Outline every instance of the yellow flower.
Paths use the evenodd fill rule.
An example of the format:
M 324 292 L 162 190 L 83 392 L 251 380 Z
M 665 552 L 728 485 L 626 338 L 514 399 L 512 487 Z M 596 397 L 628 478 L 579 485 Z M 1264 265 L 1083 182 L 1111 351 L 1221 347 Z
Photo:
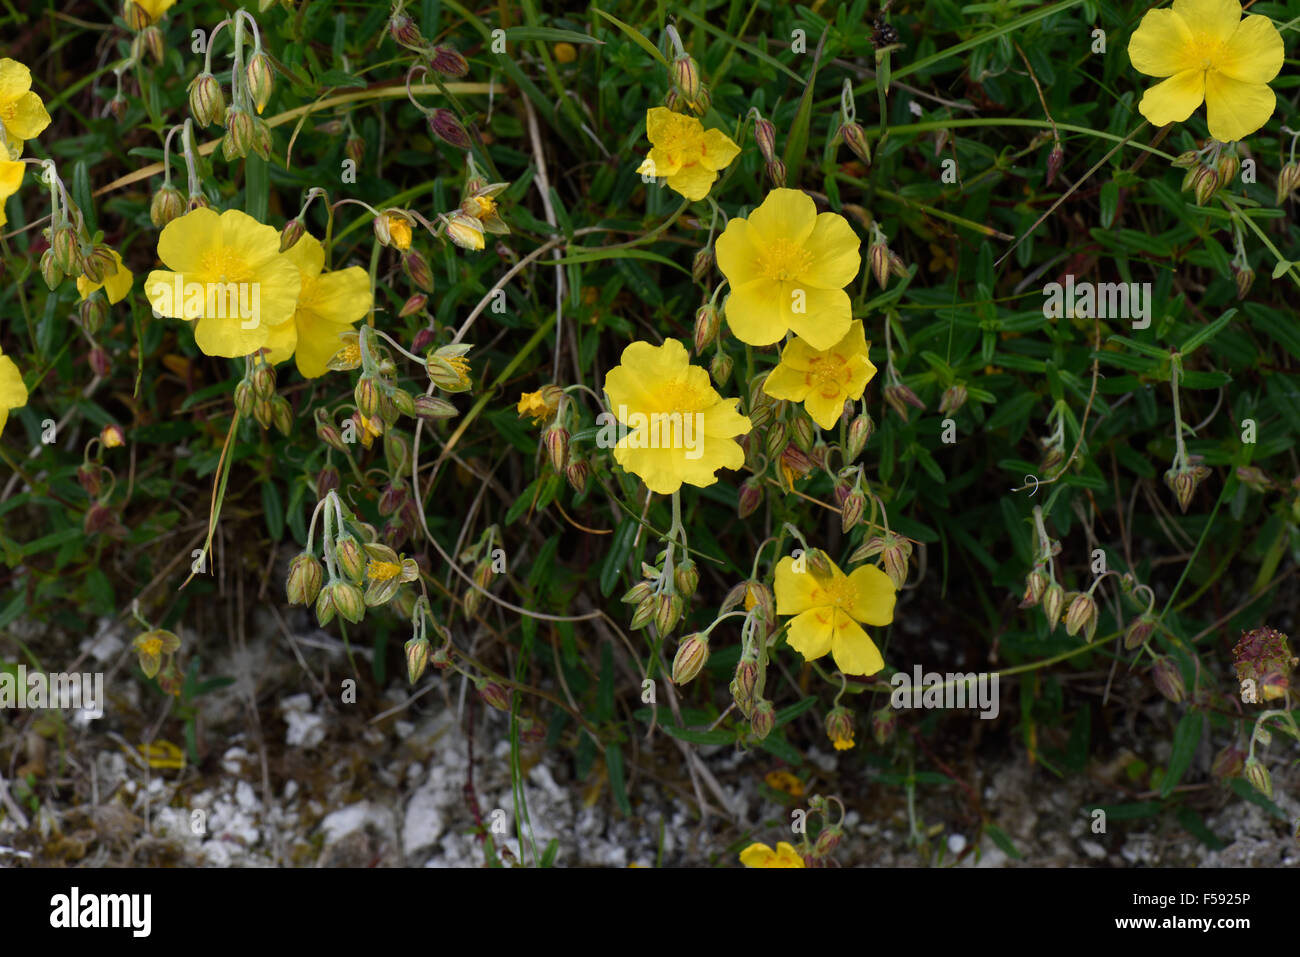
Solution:
M 719 129 L 704 130 L 698 119 L 659 106 L 646 111 L 647 136 L 653 145 L 637 173 L 666 178 L 668 186 L 688 200 L 696 201 L 705 198 L 716 179 L 718 172 L 726 167 L 740 153 L 740 147 Z
M 859 624 L 884 625 L 892 622 L 896 596 L 891 580 L 876 566 L 861 566 L 847 576 L 830 561 L 830 575 L 821 575 L 805 557 L 800 560 L 805 567 L 799 571 L 794 558 L 787 556 L 778 563 L 775 576 L 775 593 L 778 615 L 793 615 L 787 638 L 788 644 L 810 662 L 830 652 L 839 670 L 848 675 L 871 675 L 883 669 L 884 663 L 878 648 Z
M 395 578 L 401 574 L 402 568 L 399 563 L 372 559 L 367 563 L 366 576 L 371 581 L 387 581 Z
M 17 192 L 21 185 L 25 164 L 21 162 L 9 161 L 0 161 L 0 226 L 7 224 L 7 218 L 4 207 L 8 199 Z
M 405 251 L 409 249 L 412 241 L 412 229 L 406 218 L 395 214 L 386 214 L 386 226 L 392 243 L 398 250 Z
M 320 241 L 306 233 L 285 255 L 299 270 L 300 288 L 293 320 L 272 328 L 267 338 L 268 360 L 273 364 L 285 361 L 293 354 L 300 372 L 306 379 L 325 375 L 331 358 L 349 346 L 339 338 L 370 311 L 373 301 L 369 277 L 365 269 L 357 265 L 341 270 L 324 272 L 324 250 Z M 358 360 L 360 346 L 355 346 Z
M 517 412 L 521 417 L 526 416 L 532 419 L 534 424 L 539 424 L 546 421 L 556 413 L 562 391 L 554 386 L 549 386 L 531 393 L 522 393 L 517 405 Z
M 167 223 L 158 240 L 158 255 L 168 270 L 152 270 L 146 280 L 146 293 L 154 310 L 165 317 L 196 320 L 195 337 L 198 348 L 207 355 L 233 358 L 248 355 L 264 347 L 274 327 L 293 320 L 301 285 L 299 270 L 294 261 L 279 251 L 279 232 L 237 209 L 219 213 L 205 206 Z
M 1174 0 L 1171 8 L 1148 10 L 1129 42 L 1129 55 L 1135 69 L 1144 74 L 1166 78 L 1146 91 L 1138 107 L 1143 116 L 1156 126 L 1187 120 L 1202 102 L 1206 102 L 1209 131 L 1214 138 L 1223 142 L 1239 140 L 1263 127 L 1275 109 L 1276 96 L 1267 85 L 1278 73 L 1283 63 L 1284 47 L 1282 38 L 1267 16 L 1257 15 L 1243 17 L 1239 0 Z
M 3 127 L 3 134 L 13 149 L 20 148 L 22 141 L 36 137 L 50 124 L 50 118 L 38 94 L 31 90 L 31 75 L 27 66 L 8 58 L 2 58 L 0 62 L 0 123 Z
M 843 216 L 829 212 L 818 214 L 813 199 L 797 189 L 773 189 L 748 218 L 732 218 L 716 244 L 717 264 L 731 286 L 724 313 L 732 332 L 744 343 L 759 346 L 775 343 L 791 330 L 815 349 L 828 350 L 844 337 L 852 321 L 850 299 L 843 287 L 853 281 L 861 267 L 860 240 Z
M 775 851 L 763 843 L 754 843 L 741 852 L 740 861 L 746 868 L 802 868 L 806 866 L 800 853 L 789 842 L 779 842 Z
M 767 786 L 796 798 L 801 797 L 804 792 L 803 782 L 797 777 L 789 772 L 777 770 L 767 773 L 764 779 Z
M 737 399 L 724 399 L 712 388 L 707 371 L 689 363 L 687 351 L 680 341 L 669 338 L 658 348 L 643 340 L 629 344 L 622 353 L 621 364 L 608 372 L 604 385 L 612 414 L 602 413 L 598 445 L 613 448 L 614 458 L 624 469 L 637 475 L 652 492 L 667 494 L 677 491 L 684 483 L 704 488 L 715 483 L 718 468 L 741 469 L 745 456 L 735 437 L 750 432 L 750 420 L 736 411 Z M 627 431 L 615 444 L 614 432 Z M 625 429 L 616 429 L 615 418 Z
M 150 23 L 154 23 L 169 9 L 175 4 L 176 0 L 134 0 L 135 4 L 148 15 Z
M 25 406 L 28 398 L 28 392 L 16 365 L 11 358 L 0 353 L 0 432 L 3 432 L 10 410 Z
M 112 257 L 116 265 L 116 270 L 101 283 L 93 283 L 84 276 L 77 276 L 76 284 L 82 300 L 88 299 L 89 295 L 100 288 L 104 289 L 110 304 L 114 304 L 122 300 L 132 288 L 134 276 L 132 272 L 124 266 L 121 256 L 116 250 L 111 250 Z
M 876 367 L 869 361 L 862 321 L 854 321 L 842 339 L 828 350 L 816 350 L 797 337 L 784 347 L 780 363 L 768 376 L 763 387 L 765 393 L 774 398 L 803 403 L 808 413 L 822 429 L 832 429 L 840 417 L 846 400 L 857 400 L 862 397 L 867 383 L 876 373 Z
M 846 737 L 836 737 L 833 741 L 833 747 L 837 750 L 851 750 L 854 746 L 854 739 L 851 734 Z
M 483 223 L 478 219 L 461 211 L 455 211 L 448 220 L 447 229 L 447 235 L 458 246 L 475 251 L 481 251 L 485 246 Z

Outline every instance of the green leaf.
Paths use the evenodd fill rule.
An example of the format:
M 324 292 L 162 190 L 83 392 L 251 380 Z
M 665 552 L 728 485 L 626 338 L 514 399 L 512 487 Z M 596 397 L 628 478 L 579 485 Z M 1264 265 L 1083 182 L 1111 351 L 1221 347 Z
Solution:
M 1201 816 L 1191 808 L 1182 807 L 1177 810 L 1176 816 L 1182 826 L 1191 834 L 1212 850 L 1221 850 L 1227 846 L 1205 823 Z
M 592 7 L 591 11 L 603 17 L 619 29 L 630 39 L 653 57 L 667 70 L 671 70 L 671 66 L 655 45 L 635 29 L 616 17 L 596 7 Z
M 1013 859 L 1022 859 L 1022 855 L 1005 831 L 994 824 L 990 823 L 985 825 L 984 830 L 997 847 Z
M 600 574 L 600 588 L 603 596 L 608 597 L 613 593 L 629 554 L 639 523 L 631 517 L 624 517 L 616 530 Z
M 783 159 L 787 169 L 787 182 L 798 183 L 802 165 L 807 152 L 811 119 L 814 106 L 814 94 L 816 78 L 826 35 L 823 31 L 814 55 L 811 71 L 788 135 L 786 148 Z
M 605 747 L 605 761 L 609 780 L 615 800 L 622 812 L 629 817 L 633 813 L 627 795 L 622 753 L 617 744 L 611 743 Z
M 272 541 L 277 542 L 282 539 L 284 530 L 284 511 L 282 499 L 276 483 L 268 478 L 261 483 L 261 497 L 268 530 L 271 536 Z
M 604 41 L 584 33 L 554 28 L 523 26 L 516 26 L 505 30 L 506 39 L 511 42 L 519 42 L 532 40 L 552 43 L 565 42 L 604 45 Z
M 686 742 L 701 745 L 727 745 L 733 743 L 735 739 L 734 733 L 720 729 L 712 730 L 698 730 L 664 724 L 660 726 L 672 736 Z

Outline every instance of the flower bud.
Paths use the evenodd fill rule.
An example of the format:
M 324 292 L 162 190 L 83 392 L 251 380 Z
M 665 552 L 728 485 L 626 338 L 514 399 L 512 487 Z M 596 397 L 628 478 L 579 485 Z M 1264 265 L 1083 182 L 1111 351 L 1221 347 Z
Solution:
M 1248 266 L 1243 268 L 1233 265 L 1232 269 L 1237 295 L 1239 299 L 1245 299 L 1255 279 L 1255 271 Z
M 746 718 L 751 718 L 754 711 L 755 697 L 759 675 L 759 668 L 756 656 L 751 653 L 743 656 L 738 663 L 735 674 L 729 688 L 737 707 Z
M 449 418 L 458 415 L 458 411 L 452 403 L 440 397 L 422 394 L 414 397 L 413 403 L 414 413 L 418 417 L 431 420 Z
M 96 346 L 90 350 L 88 357 L 88 362 L 95 376 L 102 378 L 108 377 L 111 370 L 111 359 L 107 351 L 100 346 Z
M 123 447 L 127 441 L 123 430 L 119 425 L 111 424 L 103 427 L 99 437 L 101 443 L 105 449 L 109 449 Z
M 585 460 L 571 456 L 565 467 L 565 476 L 568 483 L 575 492 L 580 494 L 585 491 L 589 473 L 589 466 Z
M 700 355 L 716 338 L 720 325 L 720 316 L 716 307 L 711 303 L 706 303 L 697 310 L 694 331 L 694 345 L 696 354 Z
M 656 598 L 655 621 L 656 628 L 660 636 L 666 636 L 672 632 L 682 616 L 684 604 L 680 595 L 664 593 Z
M 675 58 L 672 65 L 672 79 L 679 92 L 689 101 L 697 101 L 702 87 L 702 82 L 698 65 L 694 59 L 687 54 L 683 53 Z
M 432 49 L 429 66 L 432 71 L 448 78 L 456 79 L 465 77 L 469 71 L 469 65 L 465 57 L 452 47 L 447 45 L 437 45 Z
M 890 273 L 889 264 L 889 247 L 883 242 L 874 242 L 868 247 L 868 261 L 869 267 L 878 284 L 882 289 L 886 287 Z
M 741 485 L 738 495 L 738 517 L 742 519 L 746 518 L 754 512 L 763 501 L 763 490 L 761 480 L 756 477 L 752 477 L 745 480 Z
M 117 261 L 111 248 L 103 243 L 93 245 L 89 254 L 83 257 L 81 262 L 83 275 L 93 283 L 102 283 L 117 271 Z M 63 270 L 71 275 L 74 270 Z
M 1040 568 L 1036 568 L 1027 575 L 1026 580 L 1025 592 L 1019 607 L 1023 609 L 1034 607 L 1040 603 L 1048 583 L 1048 578 Z
M 365 574 L 366 556 L 359 541 L 348 532 L 338 537 L 334 544 L 335 560 L 343 574 L 354 581 L 359 582 L 363 580 Z
M 629 625 L 630 630 L 639 630 L 647 626 L 655 617 L 658 606 L 658 598 L 653 594 L 649 594 L 638 602 L 635 607 Z
M 316 476 L 315 489 L 318 500 L 323 499 L 331 491 L 337 491 L 341 486 L 341 474 L 335 466 L 326 466 Z
M 1045 186 L 1051 187 L 1062 167 L 1064 158 L 1064 151 L 1062 146 L 1058 141 L 1049 153 L 1046 170 Z
M 252 149 L 255 132 L 252 115 L 239 107 L 232 106 L 227 108 L 225 116 L 226 133 L 222 141 L 222 152 L 225 159 L 229 161 L 235 158 L 245 158 Z
M 682 596 L 684 601 L 689 600 L 694 594 L 699 584 L 699 573 L 696 564 L 691 559 L 686 558 L 674 568 L 674 583 L 678 594 Z
M 64 274 L 54 262 L 52 249 L 46 249 L 42 255 L 39 264 L 42 277 L 49 289 L 53 290 L 64 278 Z
M 769 163 L 776 159 L 775 150 L 775 129 L 772 123 L 760 116 L 755 120 L 754 135 L 755 142 L 765 162 Z
M 882 566 L 884 570 L 896 589 L 901 589 L 906 582 L 909 561 L 912 550 L 911 542 L 901 536 L 891 532 L 885 538 L 885 544 L 881 552 Z
M 252 97 L 257 114 L 261 114 L 269 101 L 273 88 L 273 67 L 269 57 L 263 50 L 255 50 L 246 65 L 247 88 Z
M 152 198 L 150 208 L 150 219 L 155 227 L 160 228 L 175 219 L 186 213 L 184 198 L 179 190 L 169 184 L 164 184 Z
M 424 40 L 418 27 L 412 18 L 400 11 L 395 11 L 388 22 L 388 29 L 390 34 L 397 43 L 409 49 L 422 52 L 424 47 Z
M 938 411 L 943 415 L 957 412 L 967 401 L 968 395 L 965 385 L 960 383 L 956 383 L 944 391 Z
M 1271 801 L 1273 794 L 1271 777 L 1267 769 L 1256 757 L 1252 756 L 1246 760 L 1244 767 L 1244 776 L 1255 789 Z
M 1087 640 L 1091 641 L 1095 633 L 1098 616 L 1098 611 L 1094 599 L 1086 591 L 1074 595 L 1067 608 L 1065 621 L 1067 634 L 1073 636 L 1083 631 Z
M 70 275 L 79 273 L 83 271 L 84 266 L 80 252 L 80 246 L 75 228 L 70 225 L 63 225 L 54 229 L 50 238 L 50 247 L 55 265 L 64 273 Z
M 629 604 L 638 605 L 647 598 L 652 596 L 653 592 L 653 584 L 648 581 L 641 581 L 628 590 L 620 600 L 622 603 Z
M 1211 773 L 1214 778 L 1221 780 L 1239 776 L 1243 771 L 1247 753 L 1235 744 L 1230 744 L 1218 752 L 1212 762 Z
M 854 487 L 847 496 L 841 510 L 841 522 L 842 532 L 846 534 L 861 520 L 866 504 L 866 497 L 860 488 Z
M 850 750 L 854 745 L 854 728 L 852 712 L 841 706 L 837 706 L 828 713 L 825 720 L 825 728 L 828 739 L 832 742 L 835 750 Z
M 1060 622 L 1065 599 L 1065 593 L 1063 587 L 1058 583 L 1053 581 L 1048 584 L 1042 596 L 1042 607 L 1050 630 L 1054 630 Z
M 143 30 L 151 24 L 153 19 L 146 9 L 132 0 L 125 0 L 122 11 L 123 18 L 130 29 L 136 32 Z
M 439 108 L 432 111 L 428 118 L 428 123 L 431 133 L 456 149 L 467 150 L 472 149 L 472 142 L 466 130 L 453 111 L 443 108 Z
M 412 249 L 402 255 L 402 267 L 409 280 L 417 287 L 427 293 L 431 293 L 434 288 L 434 279 L 427 260 L 416 250 Z
M 359 586 L 351 582 L 337 581 L 329 588 L 333 605 L 340 617 L 353 624 L 359 623 L 364 616 L 365 608 L 363 592 Z
M 335 617 L 335 607 L 333 601 L 333 590 L 331 586 L 321 589 L 316 600 L 315 611 L 319 627 L 325 627 Z
M 855 122 L 842 124 L 837 134 L 837 139 L 841 139 L 862 162 L 869 166 L 871 162 L 871 153 L 869 145 L 864 129 Z
M 891 707 L 886 706 L 879 709 L 873 713 L 871 724 L 873 738 L 879 746 L 885 745 L 892 736 L 897 725 L 897 715 Z
M 1144 613 L 1132 621 L 1126 632 L 1124 640 L 1124 649 L 1133 650 L 1143 645 L 1154 631 L 1156 621 L 1155 617 L 1148 613 Z
M 719 350 L 711 361 L 709 369 L 711 378 L 719 386 L 724 385 L 730 378 L 733 366 L 733 361 L 729 354 Z M 751 425 L 755 427 L 753 423 L 751 418 Z
M 1283 166 L 1277 175 L 1276 190 L 1276 199 L 1277 205 L 1282 205 L 1291 193 L 1300 183 L 1300 163 L 1292 162 Z
M 766 163 L 766 169 L 769 178 L 775 188 L 785 188 L 787 171 L 786 166 L 781 159 L 774 158 Z
M 1220 156 L 1216 169 L 1218 182 L 1224 186 L 1230 186 L 1237 174 L 1241 165 L 1240 160 L 1235 154 L 1225 153 Z
M 306 231 L 305 223 L 299 218 L 294 218 L 286 223 L 282 231 L 280 239 L 280 252 L 284 253 L 293 247 L 302 237 Z
M 842 840 L 843 830 L 840 826 L 831 825 L 824 828 L 819 834 L 813 848 L 812 857 L 816 859 L 823 860 L 831 856 Z
M 698 632 L 687 636 L 681 640 L 672 665 L 672 682 L 679 686 L 687 684 L 697 676 L 707 661 L 709 654 L 707 637 Z
M 424 638 L 412 638 L 405 643 L 404 649 L 408 671 L 408 682 L 413 685 L 424 672 L 428 664 L 431 646 L 428 640 Z
M 769 459 L 775 459 L 783 452 L 788 442 L 788 426 L 783 422 L 778 420 L 770 424 L 766 431 L 765 442 L 765 451 Z
M 1171 162 L 1171 167 L 1178 168 L 1189 169 L 1195 166 L 1199 163 L 1199 152 L 1195 150 L 1189 150 L 1182 153 Z
M 510 692 L 498 682 L 480 679 L 477 683 L 477 691 L 480 697 L 485 703 L 498 710 L 509 713 L 511 709 L 510 698 Z
M 1181 672 L 1176 662 L 1166 656 L 1160 656 L 1151 669 L 1152 680 L 1158 691 L 1169 701 L 1176 704 L 1182 702 L 1186 695 L 1186 688 Z
M 399 318 L 406 318 L 414 314 L 423 310 L 427 304 L 427 296 L 422 293 L 415 293 L 407 299 L 398 314 Z M 412 349 L 413 352 L 423 351 L 418 347 Z M 420 330 L 423 332 L 428 330 Z
M 319 593 L 323 579 L 323 570 L 319 561 L 310 552 L 303 552 L 292 560 L 286 585 L 288 604 L 305 605 L 313 603 Z
M 351 136 L 345 141 L 344 148 L 345 155 L 357 168 L 361 165 L 365 155 L 365 142 L 361 137 L 355 136 Z
M 850 423 L 847 433 L 845 453 L 848 462 L 856 461 L 862 454 L 874 430 L 874 424 L 869 415 L 859 414 Z
M 759 699 L 754 705 L 750 718 L 750 727 L 754 737 L 760 741 L 765 739 L 775 728 L 776 717 L 775 710 L 771 702 L 765 699 Z
M 214 75 L 208 72 L 202 72 L 192 80 L 188 88 L 188 96 L 190 109 L 195 122 L 201 127 L 206 127 L 221 120 L 225 114 L 226 108 L 222 87 Z
M 109 313 L 109 306 L 106 298 L 100 291 L 96 290 L 86 299 L 81 302 L 79 309 L 79 317 L 86 332 L 93 336 L 100 330 Z
M 1208 167 L 1200 167 L 1193 178 L 1193 189 L 1196 206 L 1203 206 L 1219 188 L 1219 177 L 1217 171 Z
M 556 422 L 551 424 L 546 430 L 543 439 L 552 466 L 557 473 L 563 473 L 567 459 L 569 442 L 570 438 L 568 431 Z

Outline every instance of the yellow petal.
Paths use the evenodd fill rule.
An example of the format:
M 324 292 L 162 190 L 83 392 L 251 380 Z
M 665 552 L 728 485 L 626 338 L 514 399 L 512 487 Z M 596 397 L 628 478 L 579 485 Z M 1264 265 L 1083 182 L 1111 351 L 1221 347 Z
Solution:
M 1203 100 L 1205 91 L 1205 72 L 1200 69 L 1189 69 L 1174 75 L 1146 90 L 1139 104 L 1139 112 L 1156 127 L 1173 122 L 1180 122 L 1189 118 Z
M 878 566 L 866 565 L 853 570 L 848 577 L 853 596 L 849 612 L 857 620 L 866 624 L 881 626 L 892 623 L 897 593 L 890 578 Z
M 1275 78 L 1282 66 L 1284 57 L 1284 44 L 1280 34 L 1269 18 L 1261 15 L 1251 15 L 1243 19 L 1227 42 L 1212 60 L 1212 69 L 1233 79 L 1253 83 L 1266 83 Z
M 801 402 L 812 390 L 812 386 L 804 371 L 799 370 L 786 362 L 783 355 L 782 362 L 769 373 L 763 385 L 763 391 L 771 397 L 782 400 Z
M 205 254 L 218 243 L 221 216 L 217 211 L 203 206 L 169 222 L 163 229 L 159 237 L 157 250 L 159 258 L 168 269 L 178 272 L 191 272 L 199 269 Z
M 0 409 L 5 410 L 6 414 L 8 410 L 25 406 L 28 399 L 28 392 L 16 365 L 9 356 L 0 355 Z
M 756 346 L 765 346 L 779 341 L 790 328 L 790 300 L 783 290 L 781 283 L 763 278 L 756 278 L 732 288 L 725 307 L 725 317 L 732 332 L 742 342 Z
M 852 320 L 851 301 L 843 289 L 822 289 L 807 287 L 803 289 L 803 312 L 794 312 L 787 303 L 787 320 L 790 328 L 811 347 L 818 350 L 829 350 L 850 331 Z
M 200 317 L 195 328 L 195 342 L 205 355 L 230 358 L 239 358 L 253 353 L 264 346 L 268 333 L 267 328 L 259 326 L 249 329 L 241 329 L 241 319 L 235 318 L 220 319 Z
M 679 490 L 684 481 L 682 476 L 684 457 L 680 450 L 643 448 L 630 448 L 625 438 L 612 451 L 616 462 L 627 471 L 637 476 L 649 490 L 658 494 L 670 494 Z
M 1208 40 L 1227 40 L 1241 19 L 1242 7 L 1238 0 L 1174 0 L 1172 8 L 1188 25 L 1193 32 Z
M 0 60 L 0 104 L 16 100 L 24 93 L 30 90 L 31 80 L 30 70 L 22 63 L 6 57 Z
M 711 129 L 704 132 L 701 142 L 700 157 L 701 164 L 714 171 L 719 171 L 727 167 L 740 152 L 740 147 L 719 129 Z
M 804 408 L 820 428 L 827 430 L 833 429 L 843 414 L 845 400 L 850 397 L 846 393 L 838 392 L 830 394 L 811 388 L 803 401 Z M 860 398 L 860 394 L 855 398 Z
M 1134 69 L 1145 74 L 1158 77 L 1167 77 L 1199 65 L 1192 58 L 1193 35 L 1189 25 L 1174 9 L 1151 9 L 1145 15 L 1131 38 L 1128 51 Z
M 802 857 L 794 846 L 787 842 L 782 841 L 778 843 L 774 861 L 767 866 L 786 868 L 802 868 L 806 866 Z
M 834 636 L 833 625 L 836 615 L 843 614 L 832 606 L 824 605 L 819 607 L 812 608 L 798 615 L 791 620 L 787 634 L 787 642 L 791 648 L 803 656 L 806 661 L 811 661 L 819 658 L 831 651 Z
M 786 556 L 779 561 L 775 571 L 774 588 L 777 614 L 782 616 L 797 615 L 826 603 L 823 587 L 812 570 L 808 568 L 805 560 L 797 567 L 794 557 Z
M 1276 96 L 1270 87 L 1263 83 L 1251 83 L 1231 78 L 1212 69 L 1206 75 L 1205 94 L 1209 132 L 1215 139 L 1225 142 L 1240 140 L 1257 131 L 1267 123 L 1276 108 Z
M 760 248 L 777 240 L 784 239 L 796 245 L 802 245 L 812 233 L 817 219 L 816 207 L 811 197 L 799 190 L 779 188 L 769 192 L 763 201 L 747 218 L 754 235 L 753 240 Z
M 776 857 L 776 853 L 767 845 L 760 843 L 753 843 L 740 853 L 740 861 L 746 868 L 761 868 L 771 866 L 771 861 Z
M 804 244 L 804 249 L 812 256 L 810 263 L 800 274 L 799 282 L 821 289 L 841 289 L 855 279 L 861 267 L 860 240 L 846 219 L 838 214 L 827 212 L 816 216 L 814 229 Z
M 328 373 L 328 361 L 344 346 L 341 337 L 352 329 L 351 325 L 331 322 L 320 318 L 313 314 L 299 315 L 294 323 L 284 323 L 285 327 L 297 327 L 297 341 L 294 353 L 297 367 L 304 378 L 316 378 Z
M 17 192 L 21 185 L 25 166 L 23 162 L 7 161 L 0 161 L 0 202 Z
M 733 288 L 760 277 L 759 260 L 760 253 L 748 222 L 741 218 L 732 218 L 715 243 L 715 251 L 718 267 Z
M 338 324 L 352 324 L 364 318 L 370 310 L 373 303 L 373 296 L 367 271 L 358 265 L 344 269 L 323 273 L 313 278 L 304 278 L 298 301 L 297 312 L 310 314 L 313 319 Z
M 874 674 L 883 668 L 884 662 L 879 650 L 864 630 L 843 611 L 836 608 L 834 620 L 831 652 L 837 668 L 845 674 L 862 676 Z
M 683 165 L 675 174 L 667 176 L 667 185 L 688 200 L 697 201 L 705 198 L 717 177 L 717 173 L 698 162 Z
M 269 364 L 276 365 L 285 361 L 294 355 L 298 344 L 298 330 L 296 321 L 279 324 L 267 330 L 267 335 L 262 347 L 267 350 L 266 359 Z
M 24 140 L 35 138 L 50 124 L 51 120 L 38 94 L 28 91 L 20 96 L 14 101 L 4 104 L 4 126 L 13 137 Z

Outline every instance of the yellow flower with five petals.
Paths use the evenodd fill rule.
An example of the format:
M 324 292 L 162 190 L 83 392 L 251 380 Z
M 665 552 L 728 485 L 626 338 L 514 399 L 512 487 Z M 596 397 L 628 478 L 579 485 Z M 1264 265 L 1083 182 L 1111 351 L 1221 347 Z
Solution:
M 51 120 L 39 95 L 31 90 L 31 73 L 26 66 L 10 58 L 1 58 L 0 63 L 0 123 L 3 127 L 3 136 L 10 148 L 10 158 L 16 158 L 20 153 L 22 141 L 36 137 L 48 126 Z
M 763 387 L 764 392 L 773 398 L 803 403 L 807 412 L 822 429 L 832 429 L 842 414 L 845 400 L 860 400 L 867 384 L 877 371 L 870 361 L 862 321 L 854 321 L 842 339 L 829 349 L 817 351 L 801 339 L 795 338 L 784 347 L 780 363 L 768 376 Z
M 666 178 L 668 186 L 688 200 L 697 201 L 705 198 L 721 170 L 726 168 L 740 152 L 740 147 L 719 129 L 704 130 L 698 119 L 661 107 L 656 107 L 646 111 L 647 136 L 653 146 L 636 172 L 640 174 Z
M 831 652 L 836 665 L 844 674 L 866 676 L 880 671 L 885 666 L 880 651 L 860 624 L 881 626 L 892 622 L 896 595 L 890 578 L 876 566 L 861 566 L 847 576 L 827 558 L 830 573 L 822 573 L 804 556 L 798 561 L 788 555 L 777 564 L 774 587 L 778 616 L 795 616 L 789 624 L 787 643 L 809 662 Z
M 17 367 L 11 358 L 0 353 L 0 432 L 3 432 L 10 410 L 25 406 L 28 399 L 28 391 Z
M 1276 96 L 1267 84 L 1277 75 L 1283 63 L 1284 47 L 1281 35 L 1268 17 L 1260 15 L 1243 16 L 1239 0 L 1175 0 L 1170 8 L 1148 10 L 1132 37 L 1128 49 L 1135 70 L 1164 80 L 1148 89 L 1139 104 L 1140 113 L 1155 126 L 1186 120 L 1205 101 L 1210 135 L 1221 142 L 1239 140 L 1261 128 L 1275 112 Z
M 791 330 L 815 349 L 828 350 L 847 334 L 852 320 L 850 298 L 843 288 L 856 278 L 861 267 L 860 240 L 845 218 L 832 212 L 817 213 L 813 200 L 800 190 L 781 188 L 772 190 L 747 218 L 733 217 L 716 243 L 716 262 L 731 287 L 724 311 L 730 329 L 742 342 L 759 347 L 777 342 Z
M 115 250 L 110 251 L 115 264 L 115 271 L 100 283 L 94 283 L 83 275 L 77 277 L 76 284 L 81 299 L 85 300 L 96 290 L 103 288 L 110 304 L 114 304 L 122 300 L 132 289 L 134 274 L 126 268 L 119 253 Z

